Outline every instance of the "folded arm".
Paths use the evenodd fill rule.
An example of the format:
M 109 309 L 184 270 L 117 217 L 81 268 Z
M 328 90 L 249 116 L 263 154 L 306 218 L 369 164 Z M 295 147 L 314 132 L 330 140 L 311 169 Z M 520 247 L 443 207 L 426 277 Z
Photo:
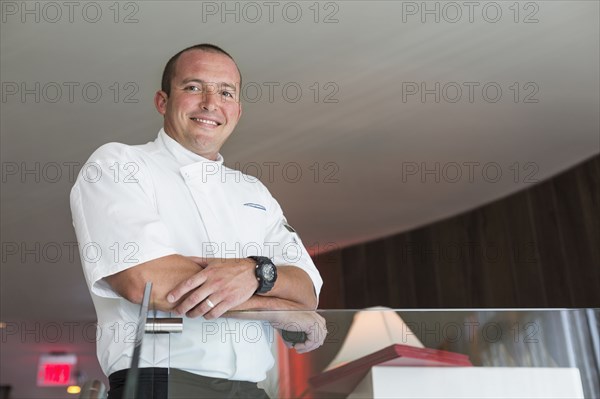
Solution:
M 145 283 L 151 281 L 153 285 L 151 301 L 155 310 L 172 311 L 192 317 L 203 316 L 208 319 L 220 317 L 224 313 L 230 310 L 316 310 L 317 300 L 312 281 L 306 272 L 295 266 L 278 266 L 278 278 L 272 290 L 266 294 L 254 295 L 258 285 L 255 275 L 255 262 L 249 259 L 223 259 L 188 257 L 180 255 L 170 255 L 138 265 L 105 278 L 109 285 L 121 296 L 134 303 L 141 303 Z
M 115 274 L 105 277 L 105 279 L 114 291 L 124 298 L 133 303 L 140 304 L 142 301 L 145 285 L 148 281 L 153 283 L 151 299 L 151 305 L 154 309 L 164 311 L 172 311 L 176 304 L 170 303 L 166 300 L 167 295 L 170 290 L 182 281 L 192 276 L 200 271 L 201 267 L 194 261 L 191 258 L 180 255 L 169 255 L 130 268 Z

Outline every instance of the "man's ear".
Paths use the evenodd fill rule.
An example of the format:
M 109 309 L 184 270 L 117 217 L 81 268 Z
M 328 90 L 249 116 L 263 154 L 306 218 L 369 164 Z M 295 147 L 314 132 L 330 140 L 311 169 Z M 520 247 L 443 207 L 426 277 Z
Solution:
M 168 95 L 164 91 L 160 90 L 158 91 L 157 91 L 154 97 L 154 104 L 157 111 L 163 116 L 166 112 L 167 103 L 168 99 Z

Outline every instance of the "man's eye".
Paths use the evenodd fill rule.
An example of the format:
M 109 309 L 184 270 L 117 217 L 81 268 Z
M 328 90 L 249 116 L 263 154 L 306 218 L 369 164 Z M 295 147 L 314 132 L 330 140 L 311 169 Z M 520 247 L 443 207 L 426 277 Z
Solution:
M 223 91 L 222 94 L 224 96 L 233 98 L 233 94 L 227 91 Z
M 200 87 L 196 86 L 188 86 L 183 90 L 190 91 L 199 91 L 201 90 Z

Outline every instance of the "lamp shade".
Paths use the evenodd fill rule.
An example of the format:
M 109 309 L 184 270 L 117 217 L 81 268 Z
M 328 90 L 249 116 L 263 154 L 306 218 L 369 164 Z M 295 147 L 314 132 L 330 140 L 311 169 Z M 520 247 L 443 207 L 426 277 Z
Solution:
M 385 348 L 395 344 L 401 344 L 421 348 L 425 347 L 407 325 L 398 315 L 395 311 L 384 307 L 378 307 L 367 309 L 356 313 L 352 323 L 340 350 L 324 371 L 330 370 L 366 356 Z

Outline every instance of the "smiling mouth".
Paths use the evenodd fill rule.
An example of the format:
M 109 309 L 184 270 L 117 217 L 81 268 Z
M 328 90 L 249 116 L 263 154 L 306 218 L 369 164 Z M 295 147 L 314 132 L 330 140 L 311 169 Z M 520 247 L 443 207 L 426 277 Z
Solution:
M 215 121 L 201 118 L 192 117 L 190 119 L 196 122 L 197 122 L 214 126 L 220 126 L 221 124 Z

